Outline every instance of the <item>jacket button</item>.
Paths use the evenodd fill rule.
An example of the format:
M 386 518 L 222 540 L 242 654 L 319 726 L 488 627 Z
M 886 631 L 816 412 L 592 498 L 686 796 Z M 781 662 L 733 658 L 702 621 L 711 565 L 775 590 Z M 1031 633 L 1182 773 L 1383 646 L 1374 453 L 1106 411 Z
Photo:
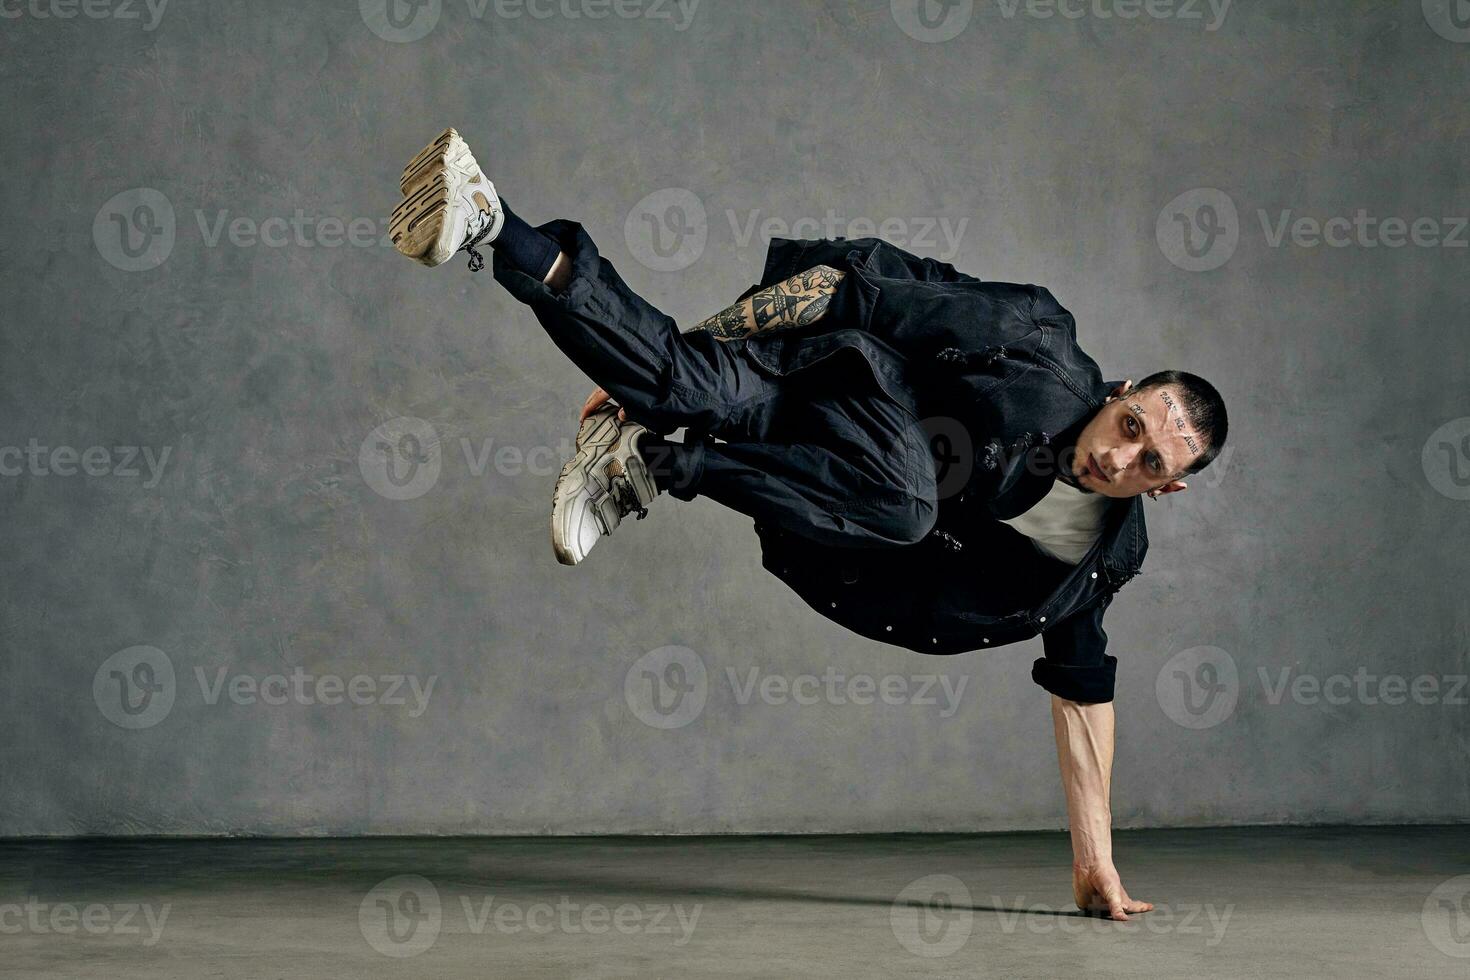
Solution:
M 937 637 L 933 637 L 932 639 L 931 637 L 931 643 L 936 644 L 937 644 Z
M 892 625 L 887 625 L 886 627 L 885 625 L 885 630 L 890 632 L 894 629 Z
M 1097 579 L 1099 574 L 1095 571 L 1091 573 L 1091 578 L 1093 579 Z
M 1045 623 L 1047 621 L 1047 617 L 1043 616 L 1041 616 L 1038 621 L 1041 623 Z
M 831 608 L 836 608 L 838 604 L 834 601 L 830 603 Z
M 986 638 L 983 638 L 982 642 L 987 644 L 991 641 L 988 637 L 984 637 Z

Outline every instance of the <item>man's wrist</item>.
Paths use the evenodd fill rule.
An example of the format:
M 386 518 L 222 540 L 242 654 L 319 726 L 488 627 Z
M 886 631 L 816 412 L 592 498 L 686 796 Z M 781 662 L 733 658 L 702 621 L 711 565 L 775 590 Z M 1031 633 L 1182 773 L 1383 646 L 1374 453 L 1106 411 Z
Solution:
M 1096 826 L 1084 827 L 1074 825 L 1071 829 L 1074 866 L 1093 867 L 1112 863 L 1112 854 L 1110 826 L 1105 824 L 1100 827 Z

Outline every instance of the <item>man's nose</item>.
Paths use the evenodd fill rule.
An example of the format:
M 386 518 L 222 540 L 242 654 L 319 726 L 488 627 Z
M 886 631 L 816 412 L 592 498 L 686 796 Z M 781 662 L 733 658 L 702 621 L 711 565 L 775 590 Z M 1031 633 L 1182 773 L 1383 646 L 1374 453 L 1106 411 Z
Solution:
M 1129 446 L 1110 450 L 1100 458 L 1100 462 L 1104 469 L 1105 474 L 1111 478 L 1115 478 L 1126 470 L 1136 457 L 1138 452 L 1138 447 Z

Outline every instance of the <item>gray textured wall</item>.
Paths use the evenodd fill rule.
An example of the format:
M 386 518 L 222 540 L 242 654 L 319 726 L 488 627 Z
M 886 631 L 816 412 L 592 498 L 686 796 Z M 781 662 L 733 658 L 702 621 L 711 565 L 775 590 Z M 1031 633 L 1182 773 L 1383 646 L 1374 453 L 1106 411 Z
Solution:
M 914 0 L 582 4 L 429 3 L 395 29 L 375 2 L 247 3 L 4 0 L 0 27 L 4 219 L 0 405 L 4 559 L 0 566 L 0 833 L 459 833 L 942 830 L 1063 826 L 1046 696 L 1027 676 L 1040 643 L 936 660 L 854 637 L 814 615 L 761 568 L 749 520 L 709 502 L 665 499 L 575 570 L 554 563 L 546 529 L 552 479 L 590 385 L 487 274 L 417 268 L 380 241 L 402 163 L 447 123 L 462 129 L 506 197 L 530 220 L 580 219 L 633 286 L 688 326 L 758 278 L 769 234 L 885 236 L 985 277 L 1046 284 L 1076 314 L 1083 339 L 1111 377 L 1180 365 L 1218 380 L 1234 411 L 1231 453 L 1186 494 L 1149 505 L 1152 555 L 1108 616 L 1120 680 L 1115 812 L 1120 826 L 1467 818 L 1467 574 L 1470 454 L 1466 326 L 1470 31 L 1438 0 L 1275 2 L 978 2 L 918 12 Z M 652 708 L 646 667 L 662 668 L 673 645 L 694 690 L 667 716 Z M 383 480 L 380 435 L 427 460 L 404 488 Z M 889 703 L 852 704 L 844 691 L 889 677 Z M 1335 244 L 1316 243 L 1302 217 L 1332 224 Z

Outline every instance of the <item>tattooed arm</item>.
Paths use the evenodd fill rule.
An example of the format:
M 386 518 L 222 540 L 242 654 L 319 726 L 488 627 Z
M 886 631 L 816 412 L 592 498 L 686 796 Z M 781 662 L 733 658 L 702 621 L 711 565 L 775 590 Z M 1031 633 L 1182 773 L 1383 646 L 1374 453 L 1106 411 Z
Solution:
M 721 340 L 739 339 L 760 333 L 809 325 L 823 316 L 845 274 L 831 266 L 819 265 L 772 286 L 760 290 L 691 328 L 707 330 Z

